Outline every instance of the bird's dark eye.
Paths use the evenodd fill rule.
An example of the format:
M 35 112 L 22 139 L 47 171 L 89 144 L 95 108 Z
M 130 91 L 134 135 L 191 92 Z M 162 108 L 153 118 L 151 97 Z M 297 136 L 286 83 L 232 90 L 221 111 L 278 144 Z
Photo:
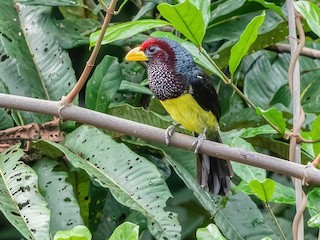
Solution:
M 157 50 L 158 48 L 155 46 L 149 46 L 146 50 L 147 54 L 154 54 Z

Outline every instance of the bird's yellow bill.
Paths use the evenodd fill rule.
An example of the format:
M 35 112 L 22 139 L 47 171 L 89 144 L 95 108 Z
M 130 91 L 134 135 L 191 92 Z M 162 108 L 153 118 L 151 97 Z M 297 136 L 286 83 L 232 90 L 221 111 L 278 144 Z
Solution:
M 133 48 L 131 51 L 130 50 L 127 54 L 125 58 L 126 61 L 147 61 L 148 59 L 146 55 L 145 55 L 143 51 L 140 50 L 140 47 L 135 47 L 137 48 Z

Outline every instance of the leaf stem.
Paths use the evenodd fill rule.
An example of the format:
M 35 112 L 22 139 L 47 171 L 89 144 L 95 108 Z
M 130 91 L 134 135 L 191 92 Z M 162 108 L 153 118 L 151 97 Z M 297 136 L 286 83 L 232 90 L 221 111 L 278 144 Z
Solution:
M 286 240 L 288 239 L 286 238 L 282 229 L 272 210 L 269 204 L 267 202 L 265 205 L 266 207 L 269 211 L 277 226 L 281 234 L 283 239 Z

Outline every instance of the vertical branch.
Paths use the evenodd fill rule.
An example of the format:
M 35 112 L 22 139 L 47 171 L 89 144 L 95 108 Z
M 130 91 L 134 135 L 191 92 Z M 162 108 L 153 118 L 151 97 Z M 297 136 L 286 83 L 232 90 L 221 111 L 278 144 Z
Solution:
M 304 45 L 304 33 L 301 24 L 300 18 L 296 17 L 294 8 L 292 0 L 286 0 L 287 7 L 288 13 L 289 35 L 289 39 L 291 52 L 291 59 L 288 71 L 288 79 L 291 92 L 292 96 L 293 110 L 293 129 L 292 133 L 290 137 L 290 147 L 289 160 L 301 164 L 301 150 L 300 145 L 297 141 L 300 134 L 301 127 L 304 120 L 304 113 L 300 101 L 300 74 L 298 58 L 301 51 Z M 295 188 L 296 198 L 296 214 L 294 219 L 292 228 L 294 240 L 304 240 L 303 213 L 305 208 L 306 202 L 306 198 L 304 193 L 302 189 L 302 181 L 298 179 L 293 179 L 294 184 Z M 299 44 L 297 44 L 296 33 L 296 27 L 298 28 L 300 40 Z

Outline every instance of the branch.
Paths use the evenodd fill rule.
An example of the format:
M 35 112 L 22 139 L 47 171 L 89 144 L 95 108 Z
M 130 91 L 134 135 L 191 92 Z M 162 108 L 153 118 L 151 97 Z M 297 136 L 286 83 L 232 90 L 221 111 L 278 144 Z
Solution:
M 262 154 L 231 147 L 218 143 L 210 141 L 204 141 L 199 151 L 201 153 L 223 159 L 227 159 L 265 169 L 271 171 L 301 179 L 305 179 L 309 182 L 320 185 L 320 170 L 310 166 L 306 166 L 278 158 Z M 60 114 L 65 119 L 73 120 L 82 123 L 137 137 L 149 141 L 165 144 L 165 130 L 102 113 L 72 105 L 70 105 L 61 110 Z M 0 94 L 0 107 L 28 111 L 57 116 L 59 115 L 60 103 L 54 101 L 42 100 L 6 94 Z M 193 144 L 197 138 L 179 133 L 174 133 L 170 141 L 170 145 L 189 150 L 194 150 Z
M 320 59 L 320 51 L 318 50 L 306 47 L 303 47 L 301 51 L 300 55 L 305 56 L 316 59 Z M 284 52 L 286 53 L 290 53 L 290 45 L 288 44 L 276 43 L 276 44 L 267 48 L 269 50 L 282 53 Z

